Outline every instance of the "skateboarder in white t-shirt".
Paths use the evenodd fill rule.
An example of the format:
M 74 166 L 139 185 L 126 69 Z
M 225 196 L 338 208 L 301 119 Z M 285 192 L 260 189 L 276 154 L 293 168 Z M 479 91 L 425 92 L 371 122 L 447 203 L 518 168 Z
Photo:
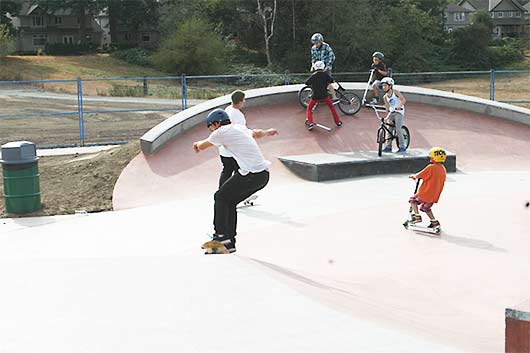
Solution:
M 225 182 L 214 195 L 214 225 L 215 233 L 213 239 L 222 243 L 231 252 L 235 252 L 237 216 L 236 205 L 266 186 L 269 180 L 269 169 L 270 162 L 264 159 L 263 155 L 255 139 L 267 136 L 272 136 L 278 133 L 275 129 L 262 130 L 258 129 L 251 130 L 242 125 L 232 124 L 226 112 L 221 109 L 216 109 L 208 114 L 206 121 L 207 126 L 211 133 L 208 138 L 194 143 L 193 148 L 197 153 L 213 146 L 222 146 L 228 150 L 237 162 L 239 167 L 238 171 Z

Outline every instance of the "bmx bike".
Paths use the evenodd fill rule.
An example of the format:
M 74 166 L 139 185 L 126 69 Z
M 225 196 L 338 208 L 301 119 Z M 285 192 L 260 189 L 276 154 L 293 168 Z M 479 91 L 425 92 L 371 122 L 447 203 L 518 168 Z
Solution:
M 335 81 L 338 87 L 335 91 L 338 99 L 338 101 L 334 102 L 344 114 L 349 115 L 353 115 L 357 113 L 361 108 L 361 101 L 359 97 L 353 92 L 345 89 L 339 82 Z M 298 98 L 300 103 L 302 107 L 307 108 L 311 99 L 312 95 L 312 90 L 310 86 L 304 86 L 298 93 Z
M 378 119 L 382 123 L 377 131 L 378 157 L 382 155 L 383 146 L 389 141 L 396 140 L 396 144 L 398 143 L 397 136 L 397 132 L 395 128 L 395 124 L 388 122 L 389 113 L 385 116 L 381 116 L 378 112 L 387 112 L 376 105 L 369 105 L 374 111 Z M 410 132 L 407 126 L 402 125 L 401 129 L 403 134 L 405 149 L 409 148 L 410 142 Z

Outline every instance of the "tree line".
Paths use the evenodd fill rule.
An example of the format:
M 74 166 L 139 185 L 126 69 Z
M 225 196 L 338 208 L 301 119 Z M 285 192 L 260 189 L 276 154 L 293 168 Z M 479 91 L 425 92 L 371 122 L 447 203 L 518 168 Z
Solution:
M 157 25 L 161 32 L 161 43 L 156 51 L 136 50 L 120 56 L 131 61 L 140 61 L 171 73 L 204 74 L 222 73 L 233 67 L 262 68 L 278 71 L 305 72 L 310 66 L 310 36 L 316 32 L 323 33 L 325 41 L 331 45 L 337 58 L 334 67 L 335 71 L 365 71 L 369 67 L 373 51 L 382 51 L 395 71 L 406 72 L 457 69 L 485 69 L 494 65 L 498 67 L 521 59 L 524 43 L 514 40 L 491 41 L 492 22 L 487 13 L 477 15 L 472 25 L 449 34 L 444 31 L 444 11 L 450 0 L 207 0 L 34 0 L 43 8 L 51 10 L 69 8 L 75 13 L 97 13 L 103 10 L 108 10 L 111 34 L 120 22 L 134 30 L 146 25 Z

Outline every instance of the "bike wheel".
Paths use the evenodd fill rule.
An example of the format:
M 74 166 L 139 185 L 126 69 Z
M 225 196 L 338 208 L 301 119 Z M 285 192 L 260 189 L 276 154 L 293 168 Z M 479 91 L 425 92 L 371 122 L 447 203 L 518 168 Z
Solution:
M 381 157 L 382 155 L 383 146 L 385 142 L 385 131 L 383 128 L 379 128 L 377 132 L 378 153 L 378 156 Z
M 408 148 L 410 144 L 410 132 L 407 126 L 403 125 L 402 127 L 402 131 L 404 139 L 405 149 L 409 149 Z
M 343 92 L 337 91 L 337 95 L 339 96 L 339 101 L 338 105 L 340 110 L 347 115 L 354 115 L 360 110 L 361 106 L 361 101 L 359 97 L 354 93 L 350 91 Z
M 309 104 L 309 102 L 312 96 L 312 91 L 311 87 L 307 86 L 304 86 L 298 93 L 298 98 L 300 103 L 302 107 L 307 108 Z

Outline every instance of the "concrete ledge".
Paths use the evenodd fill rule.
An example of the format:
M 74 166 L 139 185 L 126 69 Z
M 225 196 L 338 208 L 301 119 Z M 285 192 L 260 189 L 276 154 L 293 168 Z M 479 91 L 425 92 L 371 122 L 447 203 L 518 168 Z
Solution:
M 530 323 L 530 300 L 523 303 L 512 308 L 507 308 L 505 312 L 506 319 L 507 318 L 508 318 L 521 321 L 525 321 Z
M 398 85 L 395 87 L 406 95 L 408 101 L 431 105 L 449 107 L 487 115 L 524 124 L 530 126 L 530 109 L 523 108 L 512 105 L 469 96 L 424 88 Z M 197 105 L 176 114 L 153 128 L 141 137 L 141 148 L 143 153 L 150 154 L 154 153 L 178 135 L 204 121 L 207 114 L 213 109 L 226 107 L 230 102 L 230 96 L 226 95 Z M 298 105 L 297 93 L 304 85 L 295 85 L 279 86 L 248 90 L 246 92 L 247 101 L 246 106 L 250 107 L 291 102 Z M 342 85 L 347 89 L 354 90 L 361 98 L 367 83 L 353 83 L 343 82 Z
M 230 104 L 230 95 L 225 95 L 189 108 L 170 117 L 153 128 L 141 137 L 141 148 L 143 153 L 150 154 L 154 153 L 167 143 L 180 134 L 203 122 L 210 111 L 219 108 L 224 108 Z M 304 85 L 289 85 L 256 89 L 245 91 L 246 95 L 245 107 L 252 107 L 270 104 L 277 104 L 289 102 L 297 102 L 298 92 Z
M 405 155 L 398 155 L 394 153 L 384 153 L 380 158 L 377 154 L 377 151 L 373 151 L 331 154 L 324 153 L 279 157 L 280 161 L 290 169 L 295 174 L 304 179 L 317 182 L 343 179 L 362 176 L 386 174 L 415 173 L 424 168 L 428 163 L 428 149 L 409 149 Z M 456 172 L 456 154 L 447 151 L 447 159 L 444 164 L 446 168 L 447 172 Z

